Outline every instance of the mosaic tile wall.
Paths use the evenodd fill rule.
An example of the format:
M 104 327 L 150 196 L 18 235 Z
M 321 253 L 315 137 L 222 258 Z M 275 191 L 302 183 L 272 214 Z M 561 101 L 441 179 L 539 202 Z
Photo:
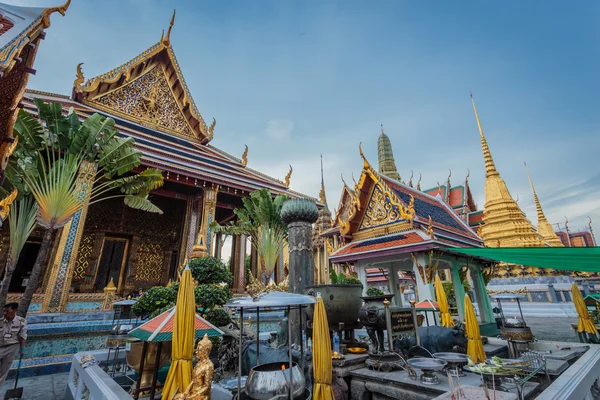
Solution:
M 66 312 L 89 311 L 101 311 L 103 303 L 101 302 L 68 302 L 66 306 Z

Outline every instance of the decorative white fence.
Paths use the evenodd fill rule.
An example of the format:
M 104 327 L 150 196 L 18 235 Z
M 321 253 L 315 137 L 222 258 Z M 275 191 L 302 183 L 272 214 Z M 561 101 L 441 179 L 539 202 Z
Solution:
M 76 353 L 73 357 L 65 398 L 69 400 L 132 400 L 133 398 L 124 390 L 104 371 L 100 365 L 92 365 L 85 368 L 81 365 L 81 359 L 87 355 L 91 355 L 100 362 L 104 362 L 107 358 L 108 354 L 108 350 L 100 350 L 96 351 L 84 352 Z M 124 361 L 125 357 L 125 352 L 123 351 L 119 361 Z

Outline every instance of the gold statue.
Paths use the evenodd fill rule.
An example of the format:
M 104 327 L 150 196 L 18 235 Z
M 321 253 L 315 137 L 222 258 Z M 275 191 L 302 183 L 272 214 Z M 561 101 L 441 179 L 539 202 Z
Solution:
M 242 163 L 243 165 L 247 165 L 248 161 L 248 157 L 247 159 L 248 154 L 248 150 L 249 150 L 247 145 L 245 145 L 245 149 L 242 155 Z
M 214 374 L 214 363 L 209 359 L 209 355 L 212 348 L 212 342 L 208 339 L 208 335 L 206 333 L 203 339 L 199 341 L 196 350 L 196 355 L 198 360 L 192 372 L 192 378 L 190 383 L 185 391 L 176 395 L 172 400 L 210 400 L 211 396 L 211 387 Z
M 285 185 L 289 187 L 290 183 L 291 177 L 293 170 L 292 166 L 290 164 L 290 169 L 288 173 L 285 178 Z

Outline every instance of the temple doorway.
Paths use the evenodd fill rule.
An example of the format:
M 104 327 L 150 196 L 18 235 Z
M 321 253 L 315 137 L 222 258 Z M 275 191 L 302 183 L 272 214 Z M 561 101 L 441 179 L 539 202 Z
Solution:
M 129 245 L 129 239 L 110 237 L 105 237 L 100 260 L 97 271 L 94 288 L 96 292 L 101 292 L 108 284 L 112 278 L 117 288 L 117 292 L 121 293 Z
M 14 293 L 22 293 L 26 287 L 30 273 L 31 273 L 39 251 L 41 243 L 37 242 L 26 242 L 22 250 L 16 265 L 9 287 L 9 292 Z

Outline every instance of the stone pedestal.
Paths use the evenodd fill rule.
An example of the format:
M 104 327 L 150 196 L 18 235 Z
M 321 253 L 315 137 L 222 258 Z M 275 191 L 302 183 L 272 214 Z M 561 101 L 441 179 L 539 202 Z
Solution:
M 288 227 L 289 271 L 289 292 L 300 294 L 305 294 L 306 287 L 314 284 L 314 268 L 312 252 L 312 224 L 317 220 L 318 214 L 318 209 L 313 201 L 306 199 L 292 199 L 285 202 L 281 211 L 281 217 Z M 299 326 L 301 315 L 295 311 L 290 317 L 292 328 L 291 336 L 294 343 L 299 343 L 301 339 L 300 335 Z M 301 316 L 305 321 L 305 315 Z

